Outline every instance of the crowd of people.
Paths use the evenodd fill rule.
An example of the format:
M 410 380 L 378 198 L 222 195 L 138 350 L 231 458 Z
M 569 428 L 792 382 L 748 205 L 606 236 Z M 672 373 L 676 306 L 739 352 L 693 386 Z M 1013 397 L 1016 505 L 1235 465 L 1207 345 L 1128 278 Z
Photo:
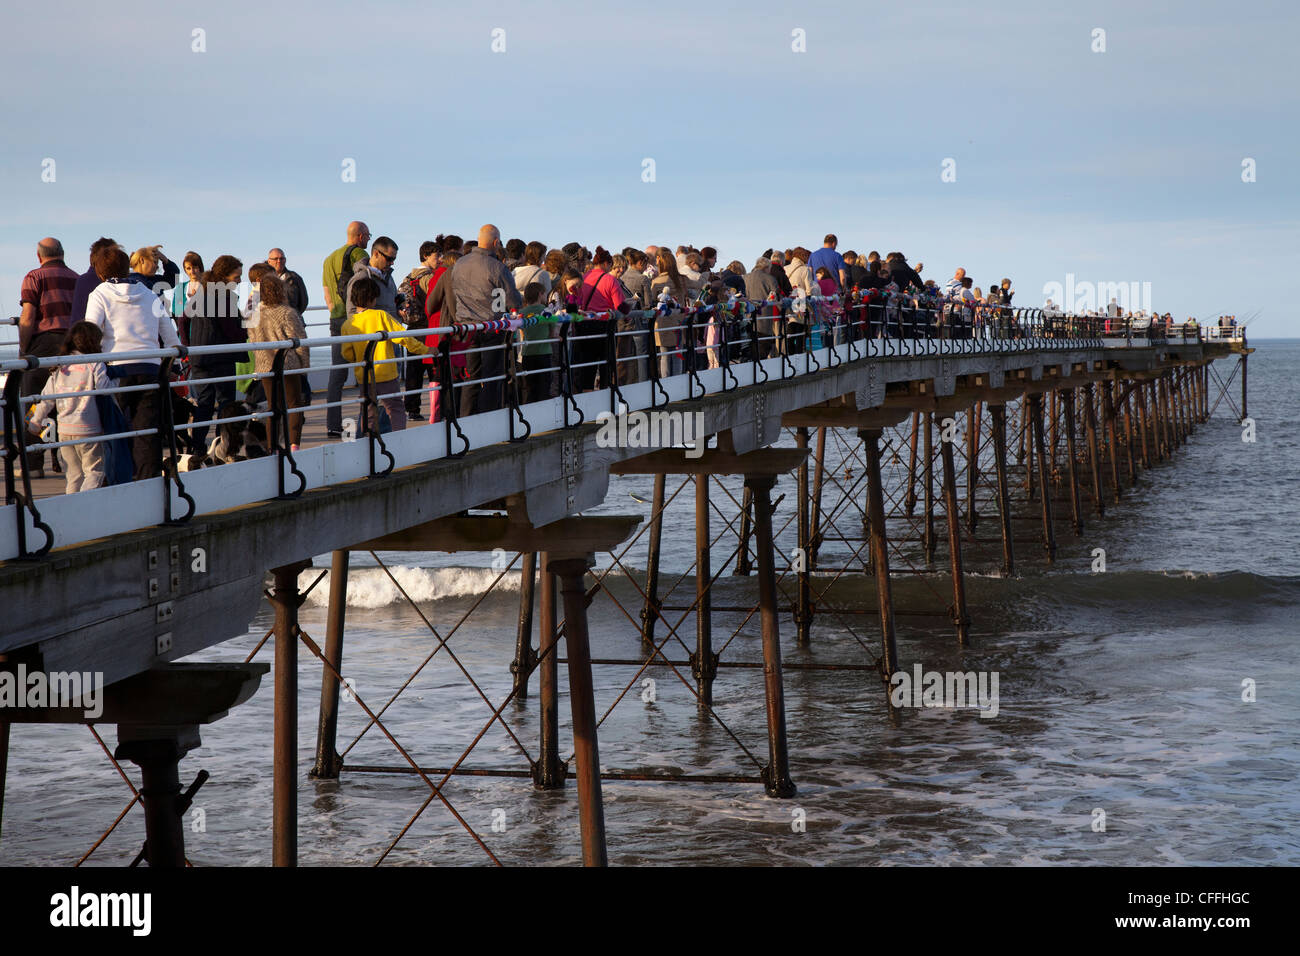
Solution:
M 159 476 L 163 466 L 161 422 L 173 422 L 179 450 L 200 456 L 206 452 L 209 423 L 235 401 L 238 376 L 269 372 L 272 353 L 203 349 L 306 337 L 301 313 L 309 304 L 305 282 L 287 267 L 283 250 L 275 249 L 248 270 L 250 293 L 240 301 L 244 264 L 232 255 L 219 255 L 206 270 L 201 255 L 189 251 L 179 267 L 154 245 L 128 253 L 119 242 L 103 236 L 89 247 L 89 268 L 80 275 L 67 266 L 61 242 L 45 237 L 37 245 L 38 267 L 25 275 L 20 294 L 22 310 L 18 322 L 20 356 L 42 357 L 77 355 L 106 356 L 101 360 L 24 370 L 20 388 L 23 396 L 39 396 L 27 413 L 29 445 L 57 437 L 61 443 L 54 467 L 63 471 L 68 491 Z M 167 349 L 187 348 L 186 360 L 170 367 L 170 378 L 177 383 L 165 408 L 158 389 Z M 17 474 L 43 478 L 44 450 L 36 449 L 15 465 Z M 300 376 L 285 377 L 286 408 L 298 405 Z M 255 377 L 245 391 L 248 399 L 278 402 Z M 306 369 L 310 361 L 306 348 L 288 353 L 285 368 Z M 122 431 L 141 432 L 126 442 L 90 442 L 85 439 Z M 296 445 L 301 432 L 301 414 L 290 416 L 291 441 Z M 68 394 L 112 387 L 113 396 Z M 108 429 L 106 419 L 121 416 L 121 428 Z M 57 423 L 57 433 L 45 426 L 50 419 Z M 114 462 L 114 446 L 122 446 L 122 452 Z
M 343 392 L 350 378 L 371 398 L 361 430 L 401 430 L 410 421 L 461 416 L 503 408 L 512 376 L 520 405 L 558 395 L 563 364 L 575 392 L 608 386 L 607 333 L 615 332 L 619 385 L 646 380 L 652 353 L 660 376 L 679 374 L 690 360 L 681 310 L 715 305 L 694 330 L 698 361 L 719 365 L 724 332 L 713 317 L 738 300 L 772 305 L 753 312 L 759 358 L 800 352 L 817 341 L 812 303 L 878 302 L 881 318 L 876 334 L 900 335 L 899 299 L 925 304 L 926 335 L 969 336 L 1008 311 L 1014 294 L 1009 278 L 992 283 L 985 294 L 961 268 L 942 287 L 899 252 L 840 253 L 838 237 L 827 234 L 818 248 L 767 249 L 749 268 L 735 259 L 720 267 L 717 248 L 665 244 L 611 251 L 574 242 L 554 249 L 539 241 L 503 240 L 497 227 L 485 224 L 471 240 L 445 233 L 418 246 L 418 264 L 399 279 L 397 243 L 357 220 L 347 225 L 344 243 L 324 258 L 321 285 L 331 336 L 466 326 L 464 331 L 381 341 L 367 357 L 367 342 L 333 344 L 324 415 L 328 439 L 344 438 Z M 98 396 L 53 397 L 35 402 L 28 417 L 35 427 L 54 417 L 60 441 L 106 434 L 101 416 L 122 413 L 129 431 L 149 432 L 131 439 L 130 478 L 153 478 L 164 468 L 159 423 L 167 415 L 182 451 L 211 458 L 210 423 L 266 409 L 286 413 L 290 451 L 302 441 L 303 409 L 314 400 L 305 373 L 312 361 L 307 347 L 285 350 L 283 390 L 268 387 L 275 351 L 229 347 L 306 338 L 307 285 L 278 247 L 247 269 L 233 254 L 218 255 L 205 270 L 203 257 L 191 250 L 177 266 L 155 245 L 128 252 L 110 237 L 92 243 L 88 270 L 80 275 L 66 265 L 62 244 L 50 237 L 37 244 L 38 267 L 26 275 L 21 289 L 20 355 L 104 354 L 106 359 L 24 371 L 22 394 L 56 396 L 113 386 L 121 388 L 111 409 Z M 58 449 L 69 491 L 110 482 L 111 463 L 99 443 L 84 441 Z M 173 408 L 160 408 L 158 382 L 165 349 L 185 345 L 185 359 L 171 363 Z M 39 449 L 22 466 L 36 478 L 44 474 Z M 567 327 L 540 319 L 558 313 L 584 318 Z M 442 387 L 440 353 L 447 355 L 454 387 Z M 750 357 L 748 340 L 727 345 L 733 357 Z M 501 328 L 504 317 L 525 318 L 521 328 Z M 845 334 L 842 325 L 831 332 L 838 344 Z M 138 353 L 115 362 L 114 353 Z

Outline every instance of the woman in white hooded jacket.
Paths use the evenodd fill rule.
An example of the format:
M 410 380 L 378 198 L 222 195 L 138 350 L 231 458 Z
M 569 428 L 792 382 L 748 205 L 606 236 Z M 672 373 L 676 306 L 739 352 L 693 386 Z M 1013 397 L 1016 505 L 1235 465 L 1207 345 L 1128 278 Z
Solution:
M 101 282 L 89 295 L 85 319 L 103 330 L 102 350 L 105 354 L 151 351 L 180 345 L 175 325 L 162 302 L 152 290 L 141 282 L 131 280 L 129 260 L 122 249 L 115 247 L 101 251 L 92 263 Z M 161 440 L 157 433 L 160 411 L 157 389 L 119 394 L 119 401 L 133 430 L 155 430 L 155 434 L 135 436 L 132 441 L 135 480 L 156 477 L 161 473 Z M 161 359 L 108 361 L 108 373 L 118 386 L 156 385 Z M 170 400 L 161 413 L 171 415 Z
M 156 350 L 162 347 L 174 347 L 180 345 L 175 326 L 158 296 L 144 282 L 129 280 L 129 261 L 122 252 L 121 259 L 127 261 L 127 272 L 116 276 L 113 262 L 108 264 L 105 272 L 98 272 L 102 281 L 89 295 L 85 320 L 100 327 L 103 332 L 103 353 L 118 353 Z M 110 363 L 117 366 L 148 364 L 156 374 L 161 360 L 155 358 L 134 362 Z

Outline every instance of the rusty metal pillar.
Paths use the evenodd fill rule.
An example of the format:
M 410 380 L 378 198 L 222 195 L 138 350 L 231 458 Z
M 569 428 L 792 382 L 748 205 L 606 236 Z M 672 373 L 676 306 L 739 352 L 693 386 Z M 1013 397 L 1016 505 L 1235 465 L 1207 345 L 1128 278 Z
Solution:
M 3 820 L 4 800 L 7 772 L 7 762 L 10 740 L 10 724 L 6 721 L 0 721 L 0 839 L 2 839 L 3 829 Z
M 796 628 L 796 641 L 799 646 L 809 645 L 812 619 L 812 594 L 809 556 L 810 552 L 810 506 L 808 466 L 806 457 L 797 469 L 797 529 L 798 549 L 795 554 L 797 590 L 794 617 Z M 808 449 L 809 429 L 801 426 L 796 431 L 796 448 Z
M 1178 400 L 1178 406 L 1179 418 L 1182 436 L 1182 443 L 1186 443 L 1190 435 L 1191 427 L 1189 416 L 1188 369 L 1184 366 L 1179 366 L 1176 375 L 1176 392 Z
M 936 541 L 934 523 L 933 455 L 932 435 L 933 431 L 933 413 L 927 412 L 923 414 L 924 424 L 924 433 L 923 446 L 924 460 L 922 469 L 924 488 L 924 516 L 922 532 L 922 542 L 927 565 L 933 565 L 937 545 Z
M 1006 433 L 1006 404 L 995 404 L 989 406 L 992 418 L 991 423 L 997 484 L 998 506 L 1004 560 L 1002 572 L 1004 576 L 1011 577 L 1014 573 L 1014 546 L 1011 519 L 1009 482 L 1007 472 Z
M 705 710 L 712 705 L 712 685 L 716 676 L 718 656 L 712 651 L 711 636 L 711 526 L 709 508 L 709 474 L 698 474 L 694 476 L 695 490 L 696 612 L 697 649 L 690 657 L 691 670 L 696 681 L 700 707 Z
M 1043 529 L 1043 545 L 1049 564 L 1055 560 L 1056 546 L 1052 520 L 1050 482 L 1045 455 L 1045 441 L 1043 415 L 1042 393 L 1034 393 L 1029 396 L 1030 415 L 1032 420 L 1034 454 L 1037 459 L 1038 483 L 1041 500 L 1041 509 Z
M 654 642 L 655 625 L 661 614 L 661 603 L 658 592 L 663 514 L 665 503 L 665 486 L 666 476 L 662 473 L 654 475 L 651 521 L 649 531 L 648 554 L 645 592 L 646 600 L 641 612 L 642 624 L 641 636 L 643 647 L 653 646 Z
M 1202 369 L 1202 403 L 1203 421 L 1208 423 L 1211 413 L 1211 388 L 1209 364 L 1208 360 Z
M 1099 517 L 1104 517 L 1104 500 L 1097 430 L 1093 383 L 1088 383 L 1083 386 L 1085 405 L 1085 423 L 1086 435 L 1089 452 L 1089 460 L 1096 511 Z
M 1176 370 L 1175 389 L 1180 430 L 1180 444 L 1185 444 L 1190 433 L 1190 425 L 1187 418 L 1186 369 L 1181 366 Z
M 559 756 L 558 721 L 558 657 L 557 580 L 548 565 L 549 556 L 544 552 L 541 557 L 541 572 L 539 607 L 539 643 L 538 652 L 540 740 L 538 761 L 532 769 L 535 788 L 545 790 L 564 788 L 566 768 Z
M 953 449 L 953 441 L 946 441 L 941 438 L 941 448 L 944 489 L 944 502 L 953 590 L 952 616 L 959 644 L 964 646 L 969 644 L 969 618 L 966 605 L 960 539 L 961 535 Z
M 1177 369 L 1166 371 L 1164 387 L 1166 399 L 1166 411 L 1170 441 L 1171 458 L 1182 440 L 1177 404 L 1176 381 Z
M 7 764 L 10 745 L 10 723 L 6 721 L 0 721 L 0 842 L 2 842 L 4 801 L 5 796 L 7 773 Z M 6 662 L 9 656 L 0 652 L 0 663 Z
M 1177 374 L 1177 392 L 1179 417 L 1181 425 L 1181 443 L 1185 445 L 1191 433 L 1191 425 L 1188 415 L 1187 372 L 1186 367 L 1179 367 Z
M 1059 473 L 1057 451 L 1059 435 L 1059 423 L 1060 405 L 1056 388 L 1048 393 L 1049 400 L 1047 404 L 1048 424 L 1048 436 L 1047 447 L 1049 459 L 1049 473 L 1055 482 Z
M 1208 422 L 1210 414 L 1210 398 L 1209 363 L 1207 362 L 1201 367 L 1201 417 L 1202 423 Z
M 1168 457 L 1172 459 L 1179 443 L 1177 428 L 1176 412 L 1172 384 L 1173 373 L 1167 370 L 1162 377 L 1161 383 L 1163 395 L 1162 412 L 1166 426 Z
M 590 655 L 584 576 L 595 561 L 589 557 L 550 559 L 549 568 L 559 576 L 565 614 L 564 625 L 574 743 L 575 777 L 578 796 L 583 859 L 584 866 L 606 866 L 607 858 L 597 735 L 597 723 Z
M 1179 402 L 1177 381 L 1178 377 L 1178 371 L 1175 367 L 1166 373 L 1165 389 L 1167 412 L 1169 423 L 1171 451 L 1177 449 L 1183 442 L 1181 417 L 1178 406 Z
M 1156 409 L 1156 428 L 1160 441 L 1161 458 L 1167 460 L 1174 457 L 1174 446 L 1169 437 L 1169 407 L 1165 400 L 1165 376 L 1161 375 L 1156 381 L 1156 397 L 1151 405 Z
M 183 815 L 185 807 L 180 782 L 178 765 L 181 758 L 200 743 L 197 726 L 186 727 L 160 728 L 136 728 L 123 725 L 119 727 L 119 737 L 123 737 L 114 753 L 115 760 L 130 760 L 141 768 L 140 794 L 145 816 L 146 841 L 143 853 L 150 868 L 183 868 L 185 864 Z
M 1179 373 L 1172 368 L 1170 372 L 1165 372 L 1165 420 L 1169 422 L 1169 457 L 1173 458 L 1178 446 L 1183 444 L 1183 438 L 1178 429 L 1178 398 L 1174 391 L 1174 378 Z
M 915 490 L 917 470 L 918 443 L 920 424 L 920 412 L 913 412 L 909 452 L 907 487 L 904 503 L 906 516 L 911 517 L 914 513 L 918 498 Z
M 966 519 L 969 532 L 973 536 L 977 530 L 976 490 L 978 475 L 978 465 L 980 422 L 980 403 L 976 402 L 967 412 L 966 451 Z
M 1192 399 L 1190 385 L 1190 373 L 1188 367 L 1179 367 L 1178 378 L 1179 412 L 1182 423 L 1183 444 L 1188 441 L 1193 430 L 1192 409 Z
M 1075 403 L 1075 389 L 1064 389 L 1062 396 L 1066 423 L 1066 449 L 1068 465 L 1068 478 L 1071 510 L 1072 526 L 1076 536 L 1082 535 L 1084 527 L 1082 518 L 1077 470 Z
M 752 491 L 748 488 L 743 488 L 737 561 L 733 575 L 746 576 L 750 574 L 752 570 L 750 554 L 750 544 L 752 536 Z
M 1178 407 L 1178 369 L 1175 367 L 1166 371 L 1165 376 L 1165 387 L 1167 411 L 1169 423 L 1171 449 L 1175 449 L 1182 444 L 1182 434 L 1181 419 Z
M 1137 410 L 1138 428 L 1140 443 L 1140 459 L 1143 470 L 1150 470 L 1152 459 L 1148 437 L 1149 424 L 1148 419 L 1148 413 L 1145 400 L 1145 383 L 1138 381 L 1133 385 L 1133 398 Z
M 1026 489 L 1032 488 L 1031 476 L 1033 447 L 1032 437 L 1032 426 L 1029 403 L 1026 396 L 1022 396 L 1020 408 L 1021 423 L 1018 435 L 1019 439 L 1019 452 L 1017 464 L 1027 468 L 1026 475 Z
M 1156 446 L 1162 462 L 1169 459 L 1169 439 L 1165 431 L 1165 386 L 1160 377 L 1152 382 L 1151 389 L 1152 394 L 1151 403 L 1152 414 L 1156 420 Z
M 795 795 L 796 790 L 789 773 L 788 743 L 785 718 L 782 661 L 781 656 L 772 518 L 771 491 L 775 478 L 770 475 L 746 475 L 745 484 L 753 489 L 756 556 L 759 590 L 759 604 L 764 664 L 764 679 L 769 751 L 769 763 L 761 772 L 768 796 L 787 798 Z
M 811 506 L 810 533 L 810 549 L 808 557 L 808 566 L 810 571 L 815 570 L 822 539 L 822 505 L 824 482 L 824 462 L 826 446 L 827 427 L 818 427 Z
M 10 746 L 10 723 L 6 721 L 0 721 L 0 842 L 2 842 L 4 805 L 7 775 L 7 765 Z M 9 658 L 7 654 L 0 653 L 0 663 L 6 662 Z
M 1156 397 L 1157 387 L 1154 381 L 1144 383 L 1144 388 L 1148 390 L 1147 417 L 1148 424 L 1151 425 L 1151 440 L 1152 460 L 1158 464 L 1165 459 L 1164 451 L 1165 443 L 1160 432 L 1160 404 Z
M 1209 362 L 1202 365 L 1200 372 L 1201 416 L 1202 423 L 1208 422 L 1210 413 L 1210 393 L 1209 370 Z
M 336 749 L 337 724 L 339 708 L 339 680 L 335 675 L 342 672 L 342 663 L 350 551 L 336 549 L 331 556 L 330 589 L 324 657 L 329 664 L 322 664 L 322 671 L 316 758 L 308 777 L 320 779 L 337 779 L 343 763 Z
M 863 429 L 858 432 L 864 446 L 868 473 L 867 477 L 868 511 L 871 526 L 870 547 L 876 583 L 877 599 L 881 628 L 881 675 L 884 685 L 886 700 L 890 700 L 890 679 L 898 670 L 898 656 L 896 644 L 896 633 L 889 568 L 888 546 L 879 443 L 882 433 L 880 429 Z
M 1021 463 L 1025 469 L 1025 482 L 1026 500 L 1032 502 L 1034 497 L 1035 487 L 1034 475 L 1036 456 L 1036 448 L 1034 438 L 1034 420 L 1031 402 L 1027 393 L 1022 399 L 1023 415 L 1023 429 L 1021 437 L 1022 446 L 1021 451 Z
M 1122 492 L 1119 459 L 1117 417 L 1114 398 L 1115 383 L 1109 381 L 1104 384 L 1102 392 L 1103 410 L 1107 433 L 1107 439 L 1112 481 L 1115 501 L 1119 502 Z
M 1246 344 L 1245 335 L 1243 332 L 1242 337 L 1242 352 L 1240 357 L 1241 379 L 1241 417 L 1239 424 L 1248 418 L 1247 401 L 1248 396 L 1247 385 L 1248 361 L 1248 354 L 1246 350 Z
M 1205 409 L 1204 400 L 1205 368 L 1203 364 L 1196 364 L 1191 371 L 1191 378 L 1194 402 L 1194 413 L 1197 424 L 1204 423 L 1204 413 Z
M 1135 415 L 1135 403 L 1131 384 L 1122 394 L 1121 406 L 1123 410 L 1125 437 L 1125 461 L 1130 488 L 1136 486 L 1137 478 L 1137 455 L 1136 448 L 1137 438 L 1133 419 Z
M 516 703 L 527 701 L 529 677 L 536 662 L 536 655 L 532 647 L 532 640 L 537 560 L 538 552 L 525 552 L 521 572 L 520 603 L 515 656 L 510 666 Z
M 275 609 L 273 768 L 273 867 L 293 867 L 297 865 L 297 802 L 298 672 L 298 610 L 304 600 L 297 587 L 299 573 L 312 563 L 307 561 L 274 568 L 274 587 L 271 599 Z

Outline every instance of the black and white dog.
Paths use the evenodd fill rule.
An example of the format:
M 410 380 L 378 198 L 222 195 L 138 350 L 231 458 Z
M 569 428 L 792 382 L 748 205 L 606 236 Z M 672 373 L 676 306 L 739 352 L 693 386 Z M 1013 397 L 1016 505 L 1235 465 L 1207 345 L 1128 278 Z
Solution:
M 269 444 L 265 422 L 258 420 L 221 421 L 217 428 L 217 432 L 199 466 L 204 467 L 265 457 L 269 454 Z M 255 413 L 258 408 L 245 400 L 223 404 L 218 411 L 218 419 L 242 418 Z

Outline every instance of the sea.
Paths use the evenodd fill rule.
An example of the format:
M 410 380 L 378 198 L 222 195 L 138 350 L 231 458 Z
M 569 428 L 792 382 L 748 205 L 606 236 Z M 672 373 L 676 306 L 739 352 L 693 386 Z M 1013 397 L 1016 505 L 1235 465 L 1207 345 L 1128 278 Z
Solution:
M 792 665 L 872 665 L 881 650 L 873 578 L 862 567 L 862 451 L 842 435 L 827 439 L 825 507 L 829 522 L 814 581 L 819 606 L 808 647 L 797 646 L 790 613 L 780 618 L 793 799 L 770 799 L 756 782 L 605 780 L 603 790 L 610 862 L 617 865 L 1198 865 L 1300 865 L 1300 523 L 1295 515 L 1300 469 L 1300 341 L 1259 340 L 1249 360 L 1249 428 L 1238 423 L 1239 378 L 1232 381 L 1209 422 L 1098 519 L 1085 492 L 1083 535 L 1074 535 L 1063 498 L 1056 501 L 1057 561 L 1044 562 L 1037 506 L 1015 485 L 1017 574 L 1003 579 L 995 506 L 985 477 L 975 540 L 964 545 L 971 639 L 965 648 L 955 639 L 942 517 L 933 569 L 903 520 L 891 521 L 900 668 L 997 675 L 997 714 L 954 706 L 888 707 L 880 676 L 872 669 L 803 669 Z M 501 711 L 509 733 L 490 718 L 510 689 L 521 580 L 515 555 L 353 554 L 343 671 L 356 698 L 382 712 L 383 727 L 421 767 L 449 767 L 478 738 L 463 767 L 525 772 L 538 751 L 538 691 Z M 581 860 L 576 787 L 538 792 L 526 776 L 456 776 L 441 794 L 490 849 L 490 857 L 417 775 L 347 769 L 409 765 L 353 699 L 342 701 L 337 738 L 346 766 L 339 780 L 311 780 L 321 669 L 304 647 L 299 658 L 299 860 L 305 865 L 562 865 Z M 711 714 L 698 706 L 689 669 L 611 664 L 594 667 L 601 765 L 609 773 L 753 777 L 767 757 L 761 668 L 722 667 Z M 138 806 L 113 826 L 132 793 L 88 727 L 17 725 L 12 731 L 0 864 L 122 866 L 134 860 L 145 838 Z M 202 769 L 210 774 L 186 816 L 186 853 L 194 866 L 268 865 L 271 861 L 273 674 L 254 697 L 202 731 L 202 745 L 180 764 L 184 786 Z M 712 483 L 715 592 L 713 620 L 713 641 L 724 662 L 761 662 L 755 576 L 734 575 L 739 483 Z M 643 534 L 617 561 L 602 555 L 594 572 L 604 583 L 588 611 L 594 657 L 643 661 L 639 632 L 647 537 Z M 694 488 L 669 477 L 661 575 L 664 604 L 685 609 L 694 601 Z M 265 604 L 245 635 L 190 658 L 208 661 L 272 660 L 272 612 Z M 614 476 L 600 513 L 649 515 L 652 479 Z M 793 475 L 777 483 L 778 566 L 786 567 L 795 547 Z M 670 660 L 685 661 L 695 641 L 695 617 L 678 609 L 657 630 Z M 303 630 L 323 643 L 329 581 L 317 582 L 300 614 Z M 884 451 L 887 487 L 897 495 L 908 453 L 897 431 Z M 572 754 L 567 683 L 561 664 L 561 756 Z M 300 579 L 306 588 L 330 567 L 325 554 Z M 779 582 L 785 604 L 796 592 L 788 573 Z M 107 751 L 116 745 L 115 727 L 99 727 Z M 1225 381 L 1236 359 L 1215 364 Z

